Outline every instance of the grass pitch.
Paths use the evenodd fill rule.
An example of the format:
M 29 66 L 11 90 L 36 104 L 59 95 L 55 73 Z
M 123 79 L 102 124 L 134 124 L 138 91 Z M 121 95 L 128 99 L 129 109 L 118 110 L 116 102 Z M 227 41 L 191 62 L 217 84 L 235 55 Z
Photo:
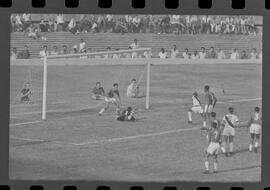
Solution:
M 206 175 L 202 173 L 204 169 L 204 149 L 206 145 L 205 131 L 199 129 L 202 125 L 202 121 L 199 115 L 193 115 L 194 124 L 187 124 L 187 110 L 191 103 L 191 94 L 195 91 L 202 95 L 203 86 L 208 83 L 219 100 L 215 110 L 219 119 L 226 113 L 229 106 L 233 106 L 241 121 L 247 121 L 255 106 L 261 106 L 262 88 L 262 64 L 237 64 L 195 65 L 155 65 L 151 67 L 151 77 L 150 110 L 144 110 L 145 98 L 129 100 L 126 96 L 126 88 L 131 79 L 144 75 L 145 66 L 132 65 L 126 66 L 48 66 L 48 112 L 46 121 L 41 121 L 42 67 L 33 65 L 29 73 L 29 66 L 11 66 L 10 119 L 10 179 L 59 180 L 69 179 L 88 180 L 142 181 L 261 181 L 261 153 L 248 153 L 249 134 L 245 128 L 236 129 L 235 146 L 235 155 L 229 158 L 219 155 L 219 173 Z M 124 106 L 132 105 L 139 109 L 136 122 L 122 122 L 116 121 L 114 108 L 110 108 L 101 118 L 97 114 L 103 103 L 91 99 L 91 89 L 96 81 L 100 81 L 107 92 L 114 82 L 119 83 Z M 27 77 L 31 79 L 34 103 L 25 105 L 17 101 L 18 91 Z M 145 94 L 145 75 L 141 81 L 141 89 Z M 225 94 L 221 93 L 224 88 Z

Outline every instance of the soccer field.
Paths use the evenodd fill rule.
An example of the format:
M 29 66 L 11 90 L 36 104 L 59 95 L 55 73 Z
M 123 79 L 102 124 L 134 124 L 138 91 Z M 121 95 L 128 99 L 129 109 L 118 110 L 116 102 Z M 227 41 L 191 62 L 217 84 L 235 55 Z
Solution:
M 191 95 L 196 90 L 202 99 L 203 86 L 208 83 L 219 101 L 215 109 L 219 119 L 226 113 L 229 106 L 233 106 L 241 121 L 247 121 L 255 106 L 261 106 L 262 88 L 262 64 L 208 64 L 202 65 L 190 64 L 180 65 L 151 65 L 150 106 L 150 110 L 144 110 L 145 98 L 130 100 L 126 98 L 126 88 L 132 78 L 141 78 L 141 90 L 145 94 L 145 66 L 139 65 L 85 66 L 48 66 L 48 112 L 46 121 L 41 121 L 42 66 L 31 66 L 31 83 L 33 90 L 34 104 L 21 104 L 16 100 L 18 92 L 28 75 L 29 66 L 11 65 L 10 96 L 11 103 L 10 110 L 10 170 L 9 174 L 11 179 L 47 179 L 51 180 L 62 179 L 96 180 L 131 181 L 256 181 L 261 180 L 261 152 L 255 153 L 248 152 L 249 134 L 246 128 L 236 128 L 235 147 L 236 154 L 229 158 L 219 155 L 219 174 L 203 174 L 205 157 L 204 152 L 206 145 L 205 131 L 201 130 L 202 121 L 199 115 L 195 115 L 193 124 L 187 124 L 187 110 L 191 103 Z M 101 117 L 96 115 L 104 102 L 91 100 L 91 90 L 97 80 L 101 82 L 107 92 L 114 82 L 118 82 L 124 106 L 136 106 L 139 110 L 135 117 L 139 120 L 135 122 L 120 122 L 116 120 L 114 107 L 112 107 Z M 225 94 L 221 93 L 224 88 Z

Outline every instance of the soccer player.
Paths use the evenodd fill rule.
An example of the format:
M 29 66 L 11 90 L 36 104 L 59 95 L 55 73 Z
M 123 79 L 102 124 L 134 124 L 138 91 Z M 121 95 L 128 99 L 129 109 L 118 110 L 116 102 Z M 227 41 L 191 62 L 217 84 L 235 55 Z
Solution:
M 192 99 L 193 105 L 188 112 L 188 123 L 192 123 L 192 112 L 196 114 L 200 114 L 203 118 L 203 108 L 202 108 L 200 100 L 198 98 L 198 93 L 196 92 L 194 92 L 192 96 Z
M 105 93 L 104 89 L 103 88 L 102 86 L 101 88 L 101 84 L 100 82 L 96 82 L 96 86 L 93 88 L 92 93 L 92 98 L 95 100 L 99 100 L 104 99 Z
M 117 108 L 116 107 L 116 112 L 119 112 L 121 104 L 121 100 L 119 91 L 118 87 L 120 86 L 116 83 L 114 83 L 113 86 L 112 90 L 111 88 L 106 97 L 105 98 L 106 106 L 102 108 L 99 112 L 100 117 L 104 112 L 105 111 L 108 109 L 110 104 L 114 104 Z
M 250 138 L 249 151 L 252 152 L 254 147 L 254 152 L 257 153 L 258 148 L 260 139 L 261 129 L 261 120 L 260 109 L 259 107 L 255 107 L 254 109 L 254 113 L 252 115 L 250 120 L 248 124 L 250 134 Z
M 24 86 L 24 87 L 21 91 L 21 93 L 20 98 L 21 102 L 26 103 L 30 103 L 31 101 L 30 97 L 32 94 L 32 92 L 30 88 L 30 84 L 28 81 Z
M 117 117 L 117 120 L 122 121 L 135 121 L 134 112 L 135 114 L 135 109 L 131 108 L 133 107 L 128 107 L 128 108 L 119 113 Z
M 207 84 L 204 88 L 205 97 L 204 114 L 203 128 L 206 128 L 206 124 L 207 120 L 211 119 L 210 118 L 210 115 L 213 110 L 214 106 L 215 107 L 217 100 L 217 99 L 214 94 L 214 93 L 210 91 L 210 86 L 208 85 Z
M 221 135 L 221 130 L 219 124 L 220 124 L 218 120 L 216 118 L 216 114 L 217 113 L 213 112 L 211 114 L 212 119 L 210 128 L 207 135 L 208 142 L 208 146 L 206 150 L 206 154 L 205 169 L 204 174 L 208 174 L 210 173 L 209 169 L 209 165 L 210 157 L 213 157 L 214 161 L 213 166 L 214 164 L 214 173 L 216 173 L 218 172 L 217 168 L 218 164 L 218 152 L 220 147 Z
M 137 79 L 132 79 L 131 81 L 131 85 L 130 83 L 127 89 L 127 97 L 133 98 L 137 98 L 141 96 L 140 89 L 139 90 L 139 85 L 136 80 Z
M 235 129 L 238 125 L 239 124 L 239 120 L 237 116 L 234 113 L 234 109 L 233 107 L 229 107 L 228 110 L 229 113 L 224 116 L 222 120 L 221 124 L 224 128 L 222 134 L 222 145 L 221 149 L 222 151 L 227 157 L 232 156 L 233 152 L 233 142 L 235 134 Z M 229 152 L 226 151 L 226 145 L 229 144 Z

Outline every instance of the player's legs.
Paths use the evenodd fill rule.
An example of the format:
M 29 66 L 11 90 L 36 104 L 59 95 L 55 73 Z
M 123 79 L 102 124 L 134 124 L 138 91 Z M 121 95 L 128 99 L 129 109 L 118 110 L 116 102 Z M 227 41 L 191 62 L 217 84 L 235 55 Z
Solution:
M 229 154 L 232 155 L 234 151 L 234 147 L 233 143 L 234 137 L 235 136 L 231 135 L 229 137 Z
M 227 154 L 226 149 L 228 148 L 226 148 L 228 140 L 229 137 L 227 135 L 223 135 L 222 138 L 222 144 L 221 148 L 222 154 L 223 152 L 226 156 Z
M 205 166 L 205 171 L 202 173 L 207 174 L 209 173 L 209 164 L 210 156 L 212 156 L 208 153 L 206 153 L 206 157 Z
M 188 123 L 192 123 L 192 109 L 193 108 L 189 109 L 188 114 Z
M 214 173 L 217 173 L 218 169 L 218 158 L 217 151 L 214 155 L 214 159 L 213 157 L 214 161 L 214 164 L 213 162 L 214 168 Z
M 249 151 L 252 152 L 253 150 L 255 139 L 255 134 L 254 133 L 250 133 L 250 138 Z
M 254 145 L 254 151 L 257 153 L 259 145 L 260 139 L 260 134 L 255 134 L 255 138 L 254 142 L 255 140 Z
M 109 108 L 109 104 L 111 103 L 107 102 L 106 102 L 105 106 L 100 110 L 98 114 L 101 115 Z

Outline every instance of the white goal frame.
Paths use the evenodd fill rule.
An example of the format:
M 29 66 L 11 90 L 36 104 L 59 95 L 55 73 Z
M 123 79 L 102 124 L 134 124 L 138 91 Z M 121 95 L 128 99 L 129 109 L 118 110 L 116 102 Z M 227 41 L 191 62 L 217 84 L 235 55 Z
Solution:
M 151 48 L 137 48 L 139 49 L 124 50 L 99 52 L 87 53 L 70 54 L 64 55 L 50 55 L 44 56 L 43 61 L 43 82 L 42 101 L 42 120 L 46 120 L 47 102 L 47 81 L 48 75 L 47 77 L 48 65 L 48 60 L 53 59 L 64 58 L 79 57 L 95 55 L 114 54 L 126 53 L 139 52 L 148 52 L 150 56 Z M 150 61 L 146 62 L 147 68 L 146 87 L 146 94 L 145 109 L 149 109 L 150 99 Z M 87 60 L 96 59 L 94 58 L 90 58 Z M 118 58 L 121 59 L 123 58 Z M 149 59 L 144 59 L 147 60 Z

